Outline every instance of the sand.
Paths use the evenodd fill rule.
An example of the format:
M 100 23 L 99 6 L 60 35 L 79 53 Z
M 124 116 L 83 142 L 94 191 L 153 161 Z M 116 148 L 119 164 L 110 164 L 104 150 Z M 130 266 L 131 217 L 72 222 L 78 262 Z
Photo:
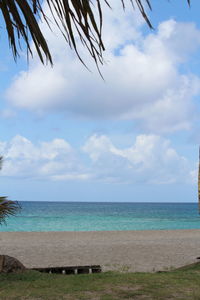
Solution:
M 198 261 L 196 258 L 200 255 L 200 228 L 193 230 L 179 230 L 131 231 L 110 231 L 88 232 L 0 232 L 0 254 L 6 254 L 17 258 L 27 267 L 40 267 L 86 265 L 97 264 L 101 265 L 104 271 L 108 270 L 131 271 L 151 271 L 165 270 L 178 267 Z

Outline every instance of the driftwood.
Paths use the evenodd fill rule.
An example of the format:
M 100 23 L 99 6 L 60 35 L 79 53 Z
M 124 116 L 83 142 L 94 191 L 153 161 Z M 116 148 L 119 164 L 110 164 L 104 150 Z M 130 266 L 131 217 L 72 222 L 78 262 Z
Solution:
M 25 266 L 18 260 L 16 258 L 6 255 L 0 255 L 0 273 L 9 273 L 18 272 L 26 270 Z
M 0 273 L 10 273 L 21 272 L 27 270 L 35 270 L 44 273 L 53 273 L 70 275 L 71 274 L 84 274 L 97 273 L 101 272 L 101 266 L 99 265 L 76 266 L 55 267 L 39 268 L 34 268 L 28 269 L 17 259 L 13 257 L 6 255 L 0 255 Z
M 68 275 L 77 274 L 87 274 L 96 273 L 100 273 L 102 270 L 100 265 L 86 265 L 84 266 L 71 266 L 55 267 L 37 268 L 32 268 L 32 270 L 35 270 L 44 273 L 49 273 L 64 274 Z

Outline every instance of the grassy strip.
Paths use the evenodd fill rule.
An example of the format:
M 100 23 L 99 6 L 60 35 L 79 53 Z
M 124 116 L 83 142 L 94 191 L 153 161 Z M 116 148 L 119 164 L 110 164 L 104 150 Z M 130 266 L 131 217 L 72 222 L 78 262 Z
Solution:
M 62 300 L 66 299 L 73 300 L 86 300 L 91 299 L 95 300 L 99 299 L 103 300 L 120 299 L 151 299 L 155 300 L 172 299 L 191 300 L 200 299 L 200 264 L 196 264 L 176 271 L 157 273 L 120 273 L 110 272 L 97 274 L 83 275 L 70 275 L 45 274 L 35 271 L 27 271 L 20 274 L 0 274 L 0 299 L 5 300 L 15 299 L 16 300 Z

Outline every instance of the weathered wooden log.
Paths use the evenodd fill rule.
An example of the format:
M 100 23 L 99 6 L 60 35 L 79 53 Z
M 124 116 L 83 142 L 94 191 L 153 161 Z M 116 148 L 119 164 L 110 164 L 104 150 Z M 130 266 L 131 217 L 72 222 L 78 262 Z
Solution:
M 101 272 L 101 266 L 99 265 L 91 265 L 87 266 L 71 266 L 57 267 L 37 268 L 32 268 L 28 270 L 30 270 L 34 270 L 51 274 L 51 273 L 64 274 L 68 275 L 69 274 L 86 274 L 97 273 Z M 0 273 L 11 273 L 24 271 L 28 269 L 17 259 L 13 257 L 6 255 L 0 255 Z
M 70 275 L 71 274 L 85 274 L 100 273 L 102 270 L 100 265 L 88 265 L 86 266 L 70 266 L 56 267 L 38 268 L 32 268 L 32 270 L 35 270 L 44 273 L 53 273 Z

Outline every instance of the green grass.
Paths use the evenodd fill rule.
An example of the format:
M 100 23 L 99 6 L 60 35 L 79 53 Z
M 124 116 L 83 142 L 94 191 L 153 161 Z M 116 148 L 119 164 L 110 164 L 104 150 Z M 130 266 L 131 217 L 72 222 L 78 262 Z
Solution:
M 192 299 L 196 300 L 200 300 L 200 264 L 195 264 L 175 271 L 156 273 L 123 273 L 109 272 L 96 274 L 80 275 L 68 275 L 46 274 L 35 271 L 27 271 L 23 273 L 13 274 L 0 274 L 0 300 L 7 300 L 14 299 L 19 300 L 62 300 L 66 299 L 73 300 L 86 300 L 91 299 L 95 300 L 99 299 L 104 300 L 124 299 L 145 300 L 153 299 L 154 300 L 173 299 L 188 300 Z

